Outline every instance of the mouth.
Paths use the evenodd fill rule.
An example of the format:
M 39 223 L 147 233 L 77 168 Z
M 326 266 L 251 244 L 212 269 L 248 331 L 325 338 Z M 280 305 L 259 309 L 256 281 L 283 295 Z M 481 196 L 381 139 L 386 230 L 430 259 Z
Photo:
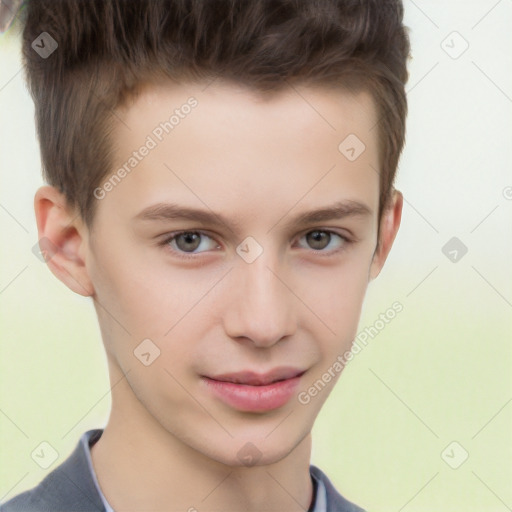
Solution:
M 299 385 L 301 377 L 306 371 L 301 369 L 286 367 L 280 367 L 265 373 L 259 373 L 247 371 L 211 376 L 202 376 L 202 380 L 213 396 L 232 408 L 247 412 L 265 412 L 283 407 L 291 399 Z
M 306 371 L 293 368 L 289 368 L 281 367 L 262 374 L 259 374 L 255 372 L 247 371 L 213 376 L 208 378 L 216 381 L 251 386 L 264 386 L 278 382 L 287 380 L 302 376 Z

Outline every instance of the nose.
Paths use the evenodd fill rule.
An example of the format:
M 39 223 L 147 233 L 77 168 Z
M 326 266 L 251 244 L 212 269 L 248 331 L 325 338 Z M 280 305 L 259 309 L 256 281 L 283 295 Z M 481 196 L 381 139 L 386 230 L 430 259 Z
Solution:
M 243 339 L 259 348 L 271 347 L 282 339 L 293 334 L 296 329 L 295 309 L 297 300 L 286 281 L 285 276 L 276 264 L 275 259 L 270 257 L 269 251 L 264 251 L 254 262 L 248 263 L 240 259 L 232 271 L 227 293 L 231 295 L 224 313 L 224 328 L 230 337 L 239 341 Z

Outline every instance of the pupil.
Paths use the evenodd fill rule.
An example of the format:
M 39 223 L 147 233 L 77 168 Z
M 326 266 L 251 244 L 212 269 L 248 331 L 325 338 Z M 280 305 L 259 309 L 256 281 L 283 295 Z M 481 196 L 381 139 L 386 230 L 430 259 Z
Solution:
M 321 231 L 313 231 L 308 235 L 310 238 L 311 246 L 315 249 L 321 249 L 328 245 L 329 240 L 330 236 L 328 233 Z M 324 239 L 323 241 L 328 243 L 322 243 L 322 239 Z
M 198 233 L 191 232 L 187 232 L 180 235 L 177 240 L 177 244 L 181 250 L 193 250 L 197 248 L 199 244 L 199 237 Z M 180 240 L 184 240 L 185 244 L 180 244 Z M 192 244 L 192 247 L 189 245 Z

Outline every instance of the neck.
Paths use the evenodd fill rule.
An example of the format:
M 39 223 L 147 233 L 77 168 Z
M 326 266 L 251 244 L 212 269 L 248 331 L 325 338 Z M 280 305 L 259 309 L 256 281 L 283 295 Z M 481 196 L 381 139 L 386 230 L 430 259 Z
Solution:
M 92 461 L 102 492 L 114 510 L 132 511 L 147 510 L 183 510 L 193 512 L 197 510 L 251 512 L 271 510 L 304 511 L 310 507 L 313 490 L 309 469 L 311 438 L 310 433 L 285 457 L 275 463 L 258 466 L 230 466 L 214 460 L 183 442 L 165 429 L 148 412 L 136 397 L 124 378 L 113 390 L 111 415 L 101 438 L 91 449 Z

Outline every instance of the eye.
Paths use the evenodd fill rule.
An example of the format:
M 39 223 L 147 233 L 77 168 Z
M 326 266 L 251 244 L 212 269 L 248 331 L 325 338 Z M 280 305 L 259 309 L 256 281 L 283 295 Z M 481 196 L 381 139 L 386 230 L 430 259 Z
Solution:
M 308 232 L 299 239 L 300 242 L 304 238 L 309 247 L 301 246 L 304 248 L 309 248 L 321 252 L 336 252 L 343 249 L 350 241 L 348 238 L 330 230 L 321 230 L 317 229 Z M 329 247 L 330 245 L 332 250 L 323 250 Z M 334 244 L 330 243 L 334 241 Z
M 167 246 L 174 252 L 188 254 L 195 254 L 221 247 L 212 238 L 202 231 L 180 231 L 172 234 L 164 240 L 161 244 Z
M 197 230 L 173 232 L 158 244 L 163 246 L 180 257 L 190 258 L 200 253 L 215 249 L 221 249 L 221 247 L 213 238 L 203 231 Z M 342 250 L 352 241 L 346 237 L 331 230 L 326 230 L 316 229 L 305 233 L 299 240 L 300 243 L 304 239 L 307 245 L 299 244 L 302 248 L 311 249 L 318 253 L 332 254 Z

